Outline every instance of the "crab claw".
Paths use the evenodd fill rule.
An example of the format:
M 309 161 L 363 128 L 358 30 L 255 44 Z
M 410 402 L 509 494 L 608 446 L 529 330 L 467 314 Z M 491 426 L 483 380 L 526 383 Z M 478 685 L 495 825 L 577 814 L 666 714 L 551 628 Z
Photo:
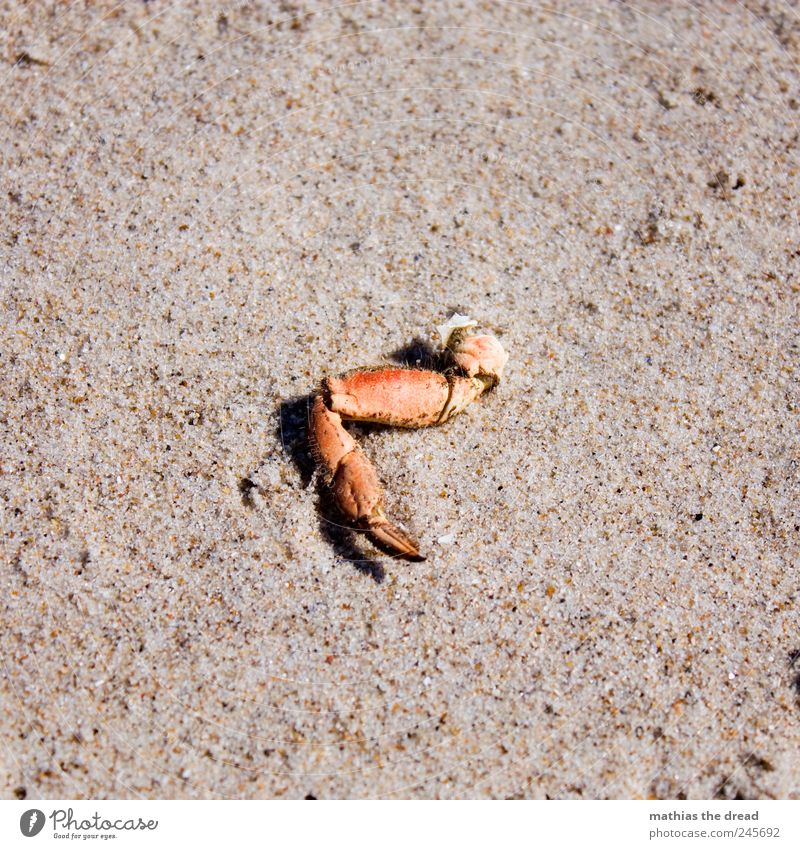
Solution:
M 393 552 L 410 560 L 421 561 L 425 559 L 419 552 L 417 544 L 387 519 L 383 507 L 384 496 L 375 469 L 360 448 L 356 447 L 341 459 L 333 483 L 333 495 L 338 508 L 348 520 L 367 531 L 373 539 Z
M 500 381 L 508 357 L 499 341 L 493 337 L 469 335 L 476 322 L 466 316 L 456 314 L 438 328 L 444 347 L 449 350 L 459 371 L 451 368 L 444 372 L 386 366 L 355 371 L 340 377 L 326 377 L 312 405 L 310 427 L 311 447 L 324 481 L 330 487 L 336 507 L 349 523 L 367 532 L 378 546 L 409 560 L 422 561 L 417 543 L 388 519 L 384 511 L 384 495 L 375 469 L 343 425 L 343 420 L 373 422 L 409 428 L 421 428 L 440 424 L 451 418 Z
M 326 406 L 322 396 L 316 396 L 312 407 L 310 427 L 313 452 L 327 483 L 331 486 L 334 502 L 344 517 L 353 524 L 367 531 L 376 542 L 396 554 L 410 560 L 419 561 L 426 559 L 420 555 L 418 546 L 412 539 L 388 520 L 383 509 L 384 495 L 375 469 L 347 431 L 343 427 L 341 416 Z

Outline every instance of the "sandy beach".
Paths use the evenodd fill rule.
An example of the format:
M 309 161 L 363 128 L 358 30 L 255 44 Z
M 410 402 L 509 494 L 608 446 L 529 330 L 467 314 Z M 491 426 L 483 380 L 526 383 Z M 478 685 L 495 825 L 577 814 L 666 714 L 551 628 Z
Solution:
M 154 2 L 122 4 L 3 3 L 0 15 L 3 191 L 0 515 L 0 779 L 3 798 L 800 798 L 800 511 L 800 227 L 800 10 L 787 2 L 389 2 Z M 501 385 L 444 425 L 415 431 L 356 424 L 349 429 L 380 472 L 389 512 L 413 532 L 428 559 L 416 564 L 388 557 L 337 520 L 308 450 L 308 407 L 323 377 L 377 364 L 437 365 L 436 326 L 454 311 L 473 316 L 511 355 Z

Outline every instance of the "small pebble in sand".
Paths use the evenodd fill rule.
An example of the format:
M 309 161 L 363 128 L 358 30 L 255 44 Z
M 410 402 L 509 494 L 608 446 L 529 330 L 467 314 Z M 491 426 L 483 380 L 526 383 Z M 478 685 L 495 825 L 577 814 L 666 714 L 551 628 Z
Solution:
M 452 544 L 455 540 L 455 533 L 451 533 L 442 536 L 438 538 L 437 542 L 442 545 L 448 545 Z

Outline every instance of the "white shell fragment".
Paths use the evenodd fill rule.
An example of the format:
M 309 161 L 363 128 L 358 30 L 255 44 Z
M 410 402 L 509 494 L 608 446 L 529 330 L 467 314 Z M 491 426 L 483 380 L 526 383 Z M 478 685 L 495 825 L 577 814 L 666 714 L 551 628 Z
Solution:
M 477 326 L 477 321 L 473 320 L 467 316 L 454 313 L 445 324 L 439 325 L 435 328 L 442 339 L 442 345 L 446 347 L 453 333 L 457 330 Z

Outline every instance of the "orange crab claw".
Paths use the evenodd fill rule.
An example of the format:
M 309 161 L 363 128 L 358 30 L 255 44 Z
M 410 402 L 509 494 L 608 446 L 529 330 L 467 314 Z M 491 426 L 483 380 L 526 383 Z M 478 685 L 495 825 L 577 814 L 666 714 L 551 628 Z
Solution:
M 332 491 L 335 504 L 344 517 L 353 524 L 364 529 L 380 544 L 397 554 L 411 560 L 424 560 L 416 543 L 407 535 L 387 519 L 383 506 L 384 496 L 376 471 L 368 459 L 343 427 L 340 415 L 327 408 L 322 396 L 316 396 L 312 408 L 310 429 L 314 454 Z
M 385 516 L 384 495 L 375 469 L 344 427 L 343 419 L 387 424 L 409 428 L 419 428 L 439 424 L 454 416 L 484 392 L 499 382 L 508 357 L 498 340 L 490 336 L 467 336 L 467 330 L 475 325 L 474 321 L 456 314 L 439 329 L 444 344 L 452 353 L 454 361 L 463 374 L 445 374 L 424 370 L 386 367 L 356 371 L 342 377 L 331 377 L 323 380 L 323 392 L 314 399 L 311 413 L 310 432 L 313 452 L 340 512 L 352 524 L 365 530 L 377 544 L 408 560 L 424 560 L 416 543 Z

